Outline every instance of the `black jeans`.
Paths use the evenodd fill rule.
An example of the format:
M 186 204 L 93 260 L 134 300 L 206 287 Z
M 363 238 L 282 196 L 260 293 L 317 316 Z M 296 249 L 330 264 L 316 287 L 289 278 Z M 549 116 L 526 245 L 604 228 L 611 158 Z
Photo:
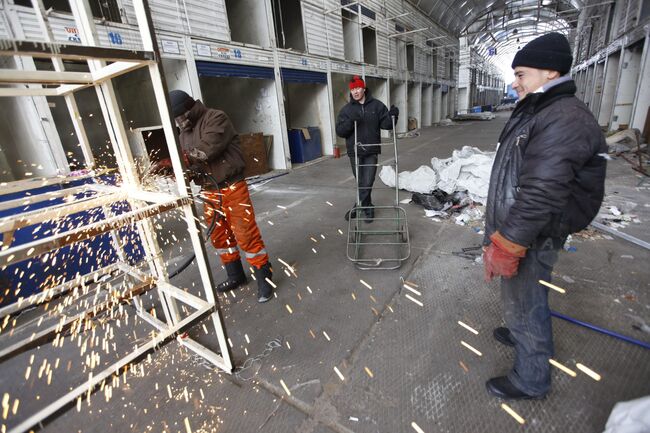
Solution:
M 359 155 L 359 177 L 358 181 L 359 193 L 359 201 L 363 207 L 372 206 L 371 193 L 377 170 L 378 154 L 371 154 L 369 155 Z M 356 179 L 356 164 L 354 155 L 349 156 L 351 166 L 353 174 Z
M 510 279 L 501 278 L 501 291 L 506 325 L 509 329 L 515 345 L 516 354 L 514 367 L 508 375 L 512 384 L 520 390 L 529 395 L 543 395 L 549 391 L 551 382 L 549 358 L 552 358 L 554 352 L 553 345 L 551 316 L 548 304 L 548 288 L 540 284 L 539 280 L 550 282 L 553 267 L 558 257 L 558 245 L 546 245 L 539 248 L 530 248 L 520 263 L 517 275 Z

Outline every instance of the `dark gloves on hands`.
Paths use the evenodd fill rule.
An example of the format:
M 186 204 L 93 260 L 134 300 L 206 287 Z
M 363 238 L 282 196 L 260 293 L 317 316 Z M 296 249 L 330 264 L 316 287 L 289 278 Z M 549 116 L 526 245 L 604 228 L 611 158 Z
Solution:
M 356 122 L 358 123 L 362 121 L 363 117 L 361 112 L 358 112 L 356 111 L 349 115 L 349 120 L 352 122 Z
M 399 115 L 399 110 L 395 105 L 391 105 L 391 106 L 388 112 L 389 114 L 389 116 L 394 117 L 397 119 Z
M 154 175 L 161 176 L 169 176 L 173 174 L 173 170 L 171 161 L 168 157 L 152 164 L 151 166 L 150 173 Z

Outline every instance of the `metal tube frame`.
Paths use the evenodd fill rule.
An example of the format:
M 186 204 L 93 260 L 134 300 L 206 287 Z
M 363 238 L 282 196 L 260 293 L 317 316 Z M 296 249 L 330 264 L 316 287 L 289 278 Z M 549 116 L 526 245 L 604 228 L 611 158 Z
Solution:
M 373 218 L 373 220 L 386 221 L 395 223 L 394 229 L 371 230 L 362 227 L 362 221 L 361 212 L 369 208 L 361 205 L 359 192 L 363 187 L 359 187 L 359 147 L 372 146 L 382 146 L 389 145 L 384 143 L 368 144 L 363 144 L 358 141 L 358 126 L 356 120 L 354 123 L 356 204 L 350 211 L 348 225 L 347 245 L 346 252 L 348 259 L 354 263 L 360 270 L 387 270 L 398 269 L 410 256 L 410 243 L 407 218 L 405 210 L 399 204 L 399 191 L 397 137 L 395 129 L 395 118 L 392 116 L 392 141 L 393 153 L 395 177 L 394 181 L 395 185 L 394 189 L 395 193 L 393 205 L 383 206 L 373 206 L 374 209 L 387 213 L 395 212 L 395 216 Z M 397 253 L 394 257 L 362 257 L 362 251 L 368 246 L 395 246 Z M 374 235 L 394 236 L 394 241 L 368 242 L 363 236 L 376 236 Z M 371 166 L 382 166 L 378 163 Z
M 123 258 L 118 263 L 76 278 L 37 295 L 24 298 L 0 311 L 5 316 L 19 311 L 26 306 L 44 303 L 53 296 L 67 292 L 83 281 L 95 278 L 98 273 L 112 272 L 115 268 L 144 282 L 153 280 L 164 312 L 165 322 L 144 311 L 140 299 L 134 298 L 137 314 L 159 331 L 150 340 L 99 373 L 11 429 L 10 433 L 22 433 L 58 412 L 61 408 L 86 394 L 90 394 L 95 387 L 119 370 L 206 317 L 210 318 L 215 328 L 219 349 L 217 353 L 190 339 L 177 337 L 180 344 L 196 353 L 227 373 L 232 373 L 233 366 L 224 323 L 207 258 L 207 254 L 192 201 L 188 181 L 185 177 L 177 135 L 169 108 L 167 91 L 147 0 L 134 0 L 134 6 L 144 51 L 122 56 L 127 50 L 111 50 L 100 47 L 91 12 L 85 0 L 69 0 L 83 46 L 72 47 L 48 42 L 37 45 L 21 41 L 11 41 L 12 46 L 0 40 L 0 55 L 17 55 L 57 59 L 72 58 L 88 60 L 91 74 L 82 77 L 66 72 L 62 68 L 49 74 L 28 74 L 22 77 L 36 80 L 82 81 L 76 85 L 58 87 L 57 94 L 71 94 L 75 91 L 91 85 L 96 89 L 124 187 L 128 189 L 132 211 L 116 216 L 108 215 L 105 220 L 80 228 L 15 247 L 3 246 L 0 252 L 0 267 L 108 232 L 112 233 L 121 227 L 136 223 L 149 265 L 149 273 L 131 267 Z M 111 79 L 140 67 L 147 67 L 151 78 L 157 105 L 164 108 L 160 113 L 177 186 L 176 194 L 153 193 L 142 190 L 128 142 L 124 125 Z M 203 290 L 202 296 L 191 294 L 169 283 L 165 266 L 150 217 L 177 208 L 182 210 L 195 253 Z M 36 187 L 65 182 L 60 179 L 43 179 L 39 182 L 23 182 L 17 187 L 8 184 L 9 189 L 23 191 Z M 196 310 L 191 315 L 183 318 L 177 305 L 177 300 Z M 110 197 L 112 188 L 89 184 L 88 189 L 94 189 Z M 47 194 L 32 201 L 12 201 L 18 207 L 49 199 Z M 17 89 L 4 89 L 2 95 L 9 96 L 13 90 L 17 96 L 26 96 L 27 92 Z M 87 164 L 94 163 L 89 147 L 82 143 Z M 51 94 L 53 90 L 32 88 L 28 94 Z M 90 208 L 90 204 L 76 203 L 74 210 Z M 6 71 L 2 71 L 11 81 L 19 78 Z M 41 15 L 41 25 L 48 27 L 47 20 Z M 38 6 L 37 10 L 42 12 L 40 0 L 33 0 Z M 135 200 L 144 201 L 146 206 L 137 206 Z M 122 194 L 114 196 L 117 201 L 124 198 Z M 102 198 L 93 204 L 106 204 Z M 71 213 L 61 207 L 62 215 Z M 16 47 L 24 50 L 19 54 L 15 53 Z M 57 210 L 45 213 L 51 217 Z M 10 219 L 3 219 L 4 224 L 10 224 Z M 106 67 L 106 61 L 115 62 Z M 66 100 L 75 102 L 72 96 Z M 20 220 L 20 214 L 13 219 Z

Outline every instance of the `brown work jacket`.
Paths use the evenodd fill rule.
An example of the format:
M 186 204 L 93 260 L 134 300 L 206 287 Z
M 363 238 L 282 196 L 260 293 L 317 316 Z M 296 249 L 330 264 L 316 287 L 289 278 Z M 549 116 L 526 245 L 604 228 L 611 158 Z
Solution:
M 242 153 L 238 134 L 228 116 L 223 111 L 206 107 L 202 102 L 197 100 L 190 110 L 188 116 L 192 126 L 181 131 L 180 140 L 183 150 L 193 164 L 199 164 L 209 176 L 202 176 L 200 182 L 212 190 L 216 187 L 215 183 L 222 187 L 244 179 L 245 162 Z

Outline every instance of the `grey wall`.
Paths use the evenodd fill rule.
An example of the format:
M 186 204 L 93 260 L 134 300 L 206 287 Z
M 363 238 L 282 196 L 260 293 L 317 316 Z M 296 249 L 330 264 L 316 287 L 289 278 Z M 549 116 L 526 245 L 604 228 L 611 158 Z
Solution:
M 227 113 L 239 133 L 248 133 L 261 132 L 265 134 L 274 136 L 273 150 L 268 160 L 272 167 L 284 167 L 284 154 L 282 138 L 282 129 L 284 125 L 280 118 L 278 107 L 278 101 L 274 81 L 267 80 L 240 78 L 210 77 L 200 77 L 200 83 L 203 96 L 203 101 L 208 107 L 220 109 Z

